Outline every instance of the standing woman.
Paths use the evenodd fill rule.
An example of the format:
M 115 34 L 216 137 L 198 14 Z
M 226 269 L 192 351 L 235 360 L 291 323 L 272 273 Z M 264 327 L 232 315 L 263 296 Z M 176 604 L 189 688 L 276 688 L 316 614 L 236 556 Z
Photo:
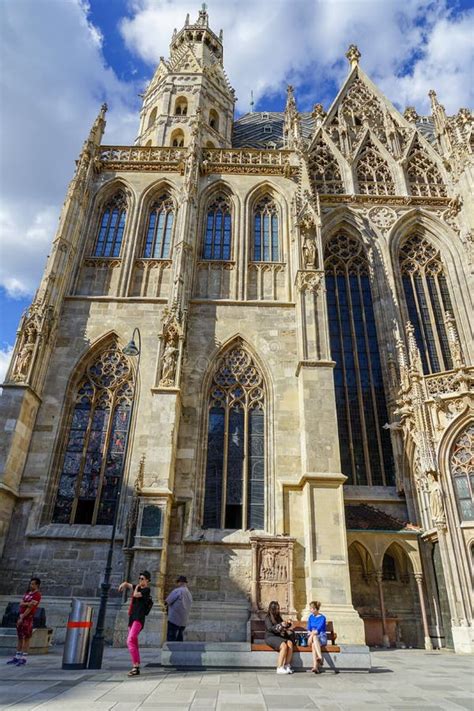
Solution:
M 129 608 L 129 631 L 127 639 L 127 646 L 129 650 L 133 666 L 127 676 L 135 676 L 140 675 L 140 656 L 138 642 L 138 636 L 144 626 L 146 616 L 150 609 L 150 582 L 151 576 L 149 572 L 145 570 L 139 574 L 139 583 L 135 586 L 130 583 L 125 581 L 121 583 L 118 589 L 121 593 L 125 588 L 133 590 L 132 596 Z
M 265 642 L 279 653 L 277 670 L 276 674 L 292 674 L 293 670 L 290 664 L 292 659 L 294 643 L 295 639 L 294 634 L 289 628 L 291 627 L 291 621 L 284 621 L 281 616 L 279 604 L 276 600 L 269 603 L 268 612 L 264 620 L 265 626 Z

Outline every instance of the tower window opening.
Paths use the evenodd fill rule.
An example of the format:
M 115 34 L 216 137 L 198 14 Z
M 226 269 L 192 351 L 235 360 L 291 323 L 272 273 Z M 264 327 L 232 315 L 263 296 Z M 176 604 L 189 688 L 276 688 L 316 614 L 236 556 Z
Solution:
M 155 107 L 151 112 L 148 120 L 147 129 L 148 129 L 152 127 L 156 120 L 157 114 L 157 108 Z
M 174 147 L 184 147 L 184 134 L 182 130 L 181 129 L 177 129 L 172 133 L 171 138 L 171 146 Z
M 266 134 L 272 133 L 272 126 L 269 124 L 268 124 L 264 126 L 264 133 L 268 133 Z
M 176 99 L 175 106 L 175 115 L 187 116 L 188 106 L 188 102 L 186 98 L 184 97 L 180 97 Z
M 219 130 L 219 116 L 216 110 L 215 109 L 211 109 L 209 115 L 209 123 L 210 127 L 217 131 Z

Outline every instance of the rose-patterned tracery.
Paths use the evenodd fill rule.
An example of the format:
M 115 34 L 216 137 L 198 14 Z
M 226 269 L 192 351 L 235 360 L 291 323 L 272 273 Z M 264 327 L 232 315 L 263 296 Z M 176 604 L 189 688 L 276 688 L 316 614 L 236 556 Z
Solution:
M 204 528 L 264 529 L 265 444 L 264 439 L 265 389 L 263 378 L 254 360 L 241 344 L 235 346 L 219 359 L 210 389 L 207 452 L 206 481 L 203 524 Z
M 470 422 L 462 431 L 458 436 L 452 447 L 450 461 L 450 468 L 459 512 L 461 520 L 468 521 L 474 520 L 474 422 Z
M 372 299 L 368 261 L 361 241 L 343 232 L 333 236 L 325 248 L 325 277 L 332 359 L 336 362 L 334 373 L 342 472 L 348 477 L 348 483 L 356 485 L 394 485 L 394 467 L 390 438 L 383 426 L 388 420 L 385 395 Z
M 409 318 L 415 329 L 415 336 L 422 360 L 424 372 L 431 373 L 451 369 L 453 366 L 445 321 L 447 312 L 454 313 L 443 264 L 439 250 L 418 231 L 408 237 L 401 247 L 399 257 L 402 279 Z
M 53 515 L 53 523 L 97 524 L 112 525 L 114 518 L 121 478 L 123 474 L 124 459 L 134 387 L 130 363 L 117 347 L 113 346 L 103 351 L 86 369 L 75 392 L 64 451 L 61 461 L 61 473 Z

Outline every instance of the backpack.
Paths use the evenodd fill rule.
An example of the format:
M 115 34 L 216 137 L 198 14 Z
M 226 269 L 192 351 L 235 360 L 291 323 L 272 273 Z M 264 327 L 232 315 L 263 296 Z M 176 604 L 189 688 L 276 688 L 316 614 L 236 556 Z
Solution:
M 145 616 L 148 616 L 154 604 L 153 599 L 149 596 L 146 602 L 145 612 Z

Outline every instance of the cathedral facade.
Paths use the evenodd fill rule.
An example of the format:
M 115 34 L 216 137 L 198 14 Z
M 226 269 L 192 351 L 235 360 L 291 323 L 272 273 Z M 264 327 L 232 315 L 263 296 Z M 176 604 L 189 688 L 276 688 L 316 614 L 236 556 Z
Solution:
M 102 146 L 106 107 L 102 107 L 79 156 L 41 284 L 22 320 L 1 400 L 0 556 L 2 604 L 18 596 L 32 573 L 42 578 L 48 619 L 60 641 L 72 595 L 97 601 L 112 531 L 116 523 L 112 583 L 107 615 L 107 637 L 123 643 L 127 610 L 115 587 L 144 567 L 152 572 L 155 605 L 145 634 L 148 644 L 160 644 L 165 618 L 162 600 L 178 575 L 186 575 L 195 600 L 187 638 L 214 641 L 247 640 L 248 621 L 276 598 L 288 616 L 306 618 L 310 601 L 318 598 L 341 643 L 455 648 L 459 652 L 473 652 L 472 560 L 474 541 L 474 448 L 472 319 L 474 136 L 467 108 L 450 117 L 431 91 L 432 116 L 422 117 L 410 106 L 402 116 L 362 71 L 356 46 L 348 48 L 349 74 L 328 112 L 318 103 L 311 113 L 300 113 L 290 86 L 284 112 L 255 112 L 234 120 L 235 95 L 223 69 L 223 40 L 210 29 L 205 9 L 173 35 L 168 60 L 162 59 L 144 95 L 138 138 L 133 146 Z

